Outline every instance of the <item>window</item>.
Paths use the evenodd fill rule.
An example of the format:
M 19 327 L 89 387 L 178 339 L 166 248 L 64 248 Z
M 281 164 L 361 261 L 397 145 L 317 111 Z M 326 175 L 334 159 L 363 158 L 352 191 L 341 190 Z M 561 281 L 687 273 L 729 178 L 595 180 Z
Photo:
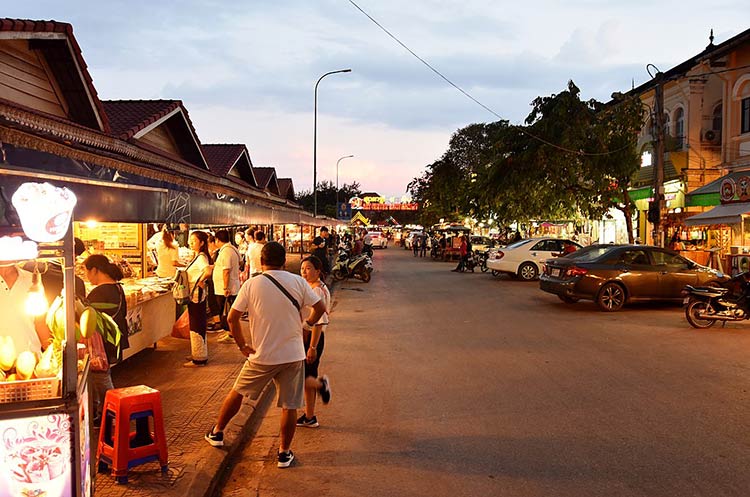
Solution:
M 641 158 L 641 167 L 652 166 L 653 164 L 653 156 L 651 151 L 647 150 L 642 153 Z
M 649 260 L 647 255 L 644 250 L 630 250 L 624 253 L 623 253 L 620 259 L 622 263 L 633 265 L 649 265 Z
M 682 108 L 678 108 L 675 112 L 674 119 L 674 136 L 676 140 L 678 149 L 683 148 L 684 138 L 684 111 Z
M 722 111 L 722 104 L 718 104 L 713 110 L 712 121 L 712 130 L 717 131 L 721 131 L 722 129 L 723 114 Z
M 654 259 L 655 265 L 664 265 L 676 268 L 686 269 L 689 268 L 689 264 L 687 260 L 681 256 L 660 251 L 653 251 L 652 255 Z
M 741 100 L 741 133 L 745 133 L 750 132 L 750 97 L 748 97 Z

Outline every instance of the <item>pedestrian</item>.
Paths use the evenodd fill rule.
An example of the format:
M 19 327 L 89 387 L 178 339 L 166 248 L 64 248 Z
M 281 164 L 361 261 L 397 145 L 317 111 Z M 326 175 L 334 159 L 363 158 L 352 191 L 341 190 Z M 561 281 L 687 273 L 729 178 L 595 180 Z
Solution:
M 227 320 L 228 311 L 235 299 L 240 287 L 239 274 L 240 256 L 238 251 L 229 241 L 229 231 L 221 229 L 215 234 L 218 250 L 213 268 L 212 277 L 215 299 L 219 308 L 220 329 L 223 333 L 216 341 L 220 343 L 234 343 L 234 339 L 229 331 Z
M 253 276 L 262 272 L 261 253 L 263 247 L 266 243 L 265 233 L 260 230 L 254 232 L 254 242 L 248 246 L 247 254 L 246 256 L 247 260 L 246 264 L 249 268 L 248 278 Z
M 124 276 L 119 266 L 111 263 L 105 255 L 96 254 L 88 257 L 83 263 L 86 277 L 91 284 L 96 286 L 88 293 L 87 299 L 94 308 L 111 316 L 120 331 L 120 338 L 118 346 L 107 340 L 103 340 L 109 366 L 113 365 L 122 360 L 122 350 L 129 348 L 127 317 L 127 299 L 119 282 Z M 98 426 L 101 417 L 105 396 L 107 391 L 114 388 L 111 375 L 111 371 L 108 367 L 106 371 L 89 371 L 92 400 L 94 425 Z
M 459 254 L 460 258 L 457 267 L 452 270 L 454 272 L 463 272 L 465 267 L 466 261 L 468 257 L 468 247 L 465 235 L 460 235 L 460 241 Z
M 193 231 L 188 240 L 188 245 L 195 255 L 193 259 L 186 269 L 188 277 L 191 294 L 187 305 L 190 327 L 191 354 L 188 361 L 183 366 L 192 367 L 205 366 L 208 361 L 208 355 L 206 337 L 207 324 L 206 289 L 206 281 L 210 278 L 212 260 L 208 250 L 208 235 L 201 231 Z
M 420 243 L 420 257 L 425 257 L 427 248 L 428 235 L 426 233 L 422 235 Z
M 326 311 L 312 328 L 305 326 L 303 332 L 303 342 L 307 355 L 304 367 L 305 375 L 305 387 L 304 391 L 305 403 L 305 411 L 297 420 L 296 425 L 313 428 L 319 426 L 315 411 L 316 398 L 319 393 L 324 404 L 329 404 L 331 395 L 330 385 L 327 375 L 319 375 L 319 364 L 324 350 L 325 338 L 325 331 L 329 322 L 329 315 L 331 295 L 321 278 L 322 262 L 315 255 L 303 259 L 301 267 L 301 275 L 325 304 Z
M 210 277 L 205 281 L 206 287 L 207 321 L 207 332 L 215 333 L 221 330 L 220 318 L 221 310 L 214 289 L 213 279 Z M 215 235 L 208 232 L 208 251 L 211 261 L 215 261 L 218 253 L 218 248 Z M 209 277 L 213 270 L 213 263 L 210 268 Z
M 322 278 L 325 279 L 331 271 L 330 263 L 327 250 L 327 246 L 329 242 L 329 231 L 327 227 L 322 227 L 320 231 L 320 235 L 315 238 L 312 243 L 313 247 L 311 254 L 317 257 L 323 265 L 322 268 Z
M 412 238 L 412 245 L 413 253 L 414 257 L 417 257 L 420 247 L 420 243 L 421 237 L 418 235 L 414 235 Z
M 228 319 L 231 331 L 241 352 L 247 358 L 232 388 L 223 402 L 216 423 L 204 438 L 211 446 L 224 446 L 224 429 L 240 408 L 245 396 L 257 401 L 268 382 L 274 381 L 278 395 L 277 405 L 282 409 L 280 426 L 281 436 L 277 466 L 283 468 L 289 467 L 294 459 L 291 444 L 296 427 L 297 411 L 304 404 L 304 361 L 307 356 L 303 344 L 300 311 L 303 306 L 312 306 L 312 311 L 305 321 L 309 326 L 316 324 L 326 310 L 325 305 L 303 278 L 283 270 L 286 260 L 286 254 L 282 245 L 277 242 L 269 242 L 263 248 L 261 255 L 262 274 L 254 277 L 243 285 L 230 311 Z M 240 316 L 246 312 L 249 316 L 249 342 L 246 341 L 240 327 Z

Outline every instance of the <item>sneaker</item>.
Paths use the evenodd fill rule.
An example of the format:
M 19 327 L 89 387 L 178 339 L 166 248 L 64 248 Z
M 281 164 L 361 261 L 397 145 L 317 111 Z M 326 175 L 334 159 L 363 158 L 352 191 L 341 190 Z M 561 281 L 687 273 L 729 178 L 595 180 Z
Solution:
M 316 415 L 308 419 L 304 413 L 303 415 L 299 417 L 296 423 L 297 426 L 304 427 L 315 428 L 319 426 Z
M 292 451 L 288 449 L 288 451 L 278 453 L 278 457 L 277 468 L 285 468 L 289 467 L 292 463 L 294 459 L 294 455 Z
M 231 334 L 227 333 L 225 335 L 221 336 L 217 339 L 217 343 L 221 343 L 234 344 L 236 343 L 233 336 Z
M 214 433 L 212 428 L 204 437 L 207 442 L 212 446 L 216 447 L 220 447 L 224 445 L 223 432 Z
M 201 362 L 197 363 L 192 360 L 189 361 L 183 364 L 183 367 L 192 368 L 204 367 L 207 365 L 207 361 L 205 362 Z
M 329 379 L 327 375 L 323 375 L 318 379 L 323 383 L 319 390 L 319 393 L 321 397 L 323 404 L 329 404 L 331 396 L 331 391 Z

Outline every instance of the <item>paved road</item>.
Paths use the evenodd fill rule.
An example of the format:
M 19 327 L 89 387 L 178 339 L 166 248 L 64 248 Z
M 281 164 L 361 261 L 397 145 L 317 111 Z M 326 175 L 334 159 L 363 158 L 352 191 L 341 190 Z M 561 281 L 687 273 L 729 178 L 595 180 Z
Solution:
M 257 436 L 235 467 L 222 495 L 299 496 L 599 496 L 750 496 L 749 381 L 750 325 L 705 331 L 689 329 L 678 307 L 658 305 L 631 307 L 614 314 L 598 312 L 592 303 L 566 304 L 538 289 L 538 285 L 485 274 L 450 273 L 452 265 L 413 258 L 409 252 L 393 248 L 375 253 L 376 272 L 371 283 L 345 282 L 338 291 L 322 367 L 333 377 L 333 402 L 319 410 L 320 429 L 298 429 L 294 446 L 299 464 L 287 470 L 277 470 L 275 460 L 278 411 L 272 407 Z

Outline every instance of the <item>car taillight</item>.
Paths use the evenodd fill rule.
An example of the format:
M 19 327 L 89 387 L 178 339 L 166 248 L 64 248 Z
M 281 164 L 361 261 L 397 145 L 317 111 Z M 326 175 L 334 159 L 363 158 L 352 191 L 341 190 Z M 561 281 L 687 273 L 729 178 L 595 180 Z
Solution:
M 494 255 L 494 258 L 495 260 L 500 259 L 504 256 L 504 254 L 503 252 L 498 250 Z
M 587 274 L 588 270 L 584 268 L 574 266 L 569 268 L 565 273 L 569 276 L 581 276 Z

